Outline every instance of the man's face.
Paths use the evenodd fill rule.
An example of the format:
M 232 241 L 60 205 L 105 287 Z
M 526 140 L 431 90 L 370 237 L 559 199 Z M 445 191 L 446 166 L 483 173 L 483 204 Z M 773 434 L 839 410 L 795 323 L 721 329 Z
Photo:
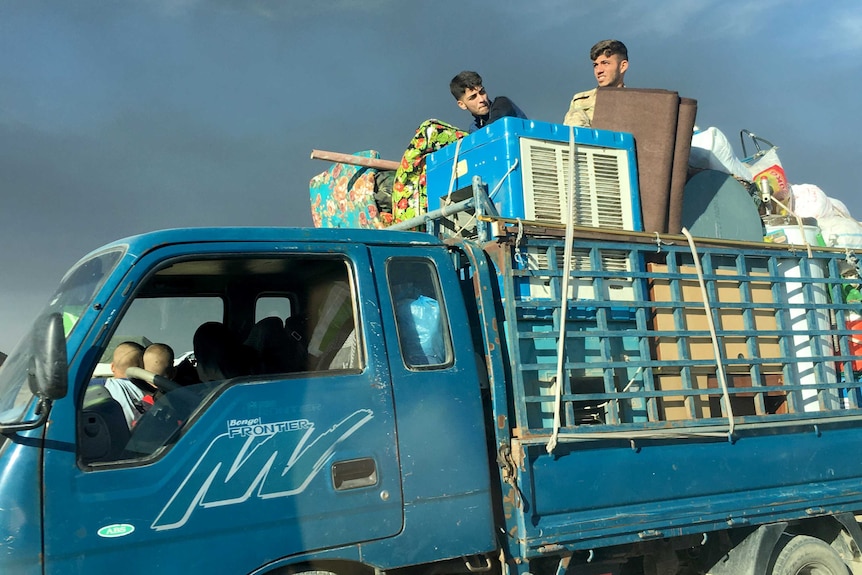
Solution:
M 594 74 L 600 87 L 622 87 L 624 74 L 628 66 L 628 61 L 621 58 L 620 54 L 614 54 L 609 56 L 601 55 L 593 62 L 594 70 Z
M 489 113 L 490 105 L 490 100 L 483 86 L 473 88 L 468 88 L 460 99 L 457 100 L 458 107 L 468 111 L 475 116 L 483 116 Z

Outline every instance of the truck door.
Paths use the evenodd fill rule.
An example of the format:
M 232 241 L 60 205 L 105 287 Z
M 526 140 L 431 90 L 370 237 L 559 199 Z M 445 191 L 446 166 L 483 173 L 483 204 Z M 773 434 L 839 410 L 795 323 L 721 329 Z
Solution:
M 495 548 L 490 496 L 488 454 L 481 390 L 488 385 L 477 366 L 481 360 L 474 347 L 462 294 L 449 254 L 442 246 L 412 246 L 408 249 L 374 246 L 373 257 L 397 410 L 398 441 L 401 454 L 405 513 L 410 519 L 400 540 L 412 550 L 417 562 L 454 555 L 480 554 Z M 427 536 L 428 532 L 446 533 L 442 539 Z
M 283 557 L 344 546 L 342 553 L 356 559 L 350 544 L 393 536 L 402 530 L 402 498 L 390 373 L 382 349 L 381 320 L 366 247 L 357 245 L 267 245 L 240 243 L 162 247 L 141 259 L 103 305 L 103 312 L 73 361 L 69 374 L 78 398 L 75 413 L 58 412 L 48 439 L 78 435 L 75 449 L 45 450 L 45 573 L 76 572 L 103 573 L 119 567 L 125 573 L 151 573 L 160 566 L 183 566 L 184 572 L 247 573 Z M 116 339 L 170 343 L 179 358 L 192 350 L 199 383 L 185 380 L 175 389 L 162 389 L 151 407 L 126 430 L 109 398 L 91 391 L 99 386 L 98 358 Z M 271 302 L 281 297 L 290 302 L 293 320 L 266 345 L 253 336 L 257 301 Z M 200 324 L 223 324 L 235 339 L 214 358 L 206 358 L 198 337 Z M 238 351 L 235 364 L 226 364 L 227 350 Z M 223 371 L 218 377 L 201 368 L 206 364 Z

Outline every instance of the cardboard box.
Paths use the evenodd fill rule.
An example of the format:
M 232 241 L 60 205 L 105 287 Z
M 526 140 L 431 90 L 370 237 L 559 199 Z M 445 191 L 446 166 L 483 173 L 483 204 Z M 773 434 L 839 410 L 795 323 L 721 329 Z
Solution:
M 743 301 L 737 280 L 719 281 L 717 286 L 718 298 L 709 304 L 714 310 L 718 310 L 718 321 L 715 326 L 717 332 L 725 332 L 720 337 L 723 358 L 741 358 L 750 357 L 746 336 L 732 334 L 744 329 L 743 310 L 720 307 L 722 302 L 737 303 Z M 672 308 L 656 306 L 653 310 L 653 328 L 658 331 L 669 331 L 680 332 L 687 330 L 708 332 L 709 328 L 704 307 L 684 308 L 682 325 L 676 325 Z M 765 279 L 761 281 L 748 281 L 751 292 L 750 301 L 762 305 L 752 309 L 754 329 L 758 331 L 776 331 L 777 327 L 772 292 L 772 283 Z M 708 334 L 701 337 L 683 338 L 684 350 L 687 359 L 702 360 L 716 360 L 711 338 Z M 756 357 L 763 359 L 774 358 L 776 364 L 782 363 L 778 336 L 758 335 L 755 343 Z M 660 360 L 676 360 L 682 357 L 677 345 L 681 337 L 673 336 L 656 337 L 656 358 Z M 673 302 L 669 280 L 650 278 L 648 286 L 651 302 Z M 680 281 L 683 302 L 703 304 L 702 292 L 696 277 Z M 648 272 L 667 273 L 667 265 L 647 263 Z M 681 266 L 680 273 L 695 274 L 694 266 Z M 715 275 L 738 275 L 734 272 L 718 270 Z M 749 276 L 765 275 L 754 272 Z
M 666 421 L 708 418 L 713 416 L 709 396 L 690 396 L 690 401 L 694 410 L 694 418 L 689 412 L 686 402 L 686 396 L 661 397 L 658 401 L 660 419 Z M 674 390 L 683 389 L 682 376 L 678 375 L 661 374 L 655 376 L 654 381 L 657 389 L 664 390 Z M 708 383 L 708 374 L 695 374 L 691 376 L 693 389 L 705 390 L 709 388 Z M 720 410 L 716 412 L 720 416 Z
M 702 305 L 683 308 L 681 325 L 677 325 L 672 307 L 654 307 L 652 317 L 654 330 L 680 334 L 654 337 L 654 358 L 669 361 L 688 359 L 697 361 L 698 365 L 692 368 L 692 388 L 705 390 L 717 387 L 715 353 L 706 316 L 701 289 L 696 277 L 679 281 L 683 302 Z M 718 319 L 715 328 L 719 334 L 721 357 L 735 359 L 751 357 L 746 336 L 733 333 L 744 329 L 743 309 L 721 308 L 721 302 L 737 303 L 743 301 L 739 281 L 730 280 L 717 280 L 717 299 L 710 302 L 711 309 L 717 310 Z M 750 279 L 766 273 L 749 273 L 750 302 L 758 306 L 751 309 L 753 328 L 759 332 L 778 330 L 773 306 L 772 283 L 765 279 L 761 281 Z M 754 358 L 776 360 L 763 367 L 766 371 L 779 370 L 782 363 L 778 335 L 756 335 Z M 691 419 L 684 396 L 661 398 L 660 413 L 665 420 Z M 720 417 L 719 398 L 703 395 L 690 398 L 696 417 Z M 650 278 L 648 285 L 650 299 L 655 302 L 676 302 L 672 296 L 670 279 Z M 666 390 L 683 389 L 681 375 L 667 374 L 658 370 L 655 380 L 657 389 Z M 734 411 L 749 413 L 752 398 L 733 397 Z M 654 273 L 667 273 L 668 269 L 665 264 L 647 263 L 647 271 Z M 695 275 L 694 266 L 680 266 L 680 273 Z M 714 275 L 738 275 L 734 270 L 717 270 Z M 685 330 L 704 332 L 704 336 L 686 337 Z M 728 382 L 732 387 L 739 376 L 735 374 L 728 374 Z M 747 366 L 734 366 L 734 371 L 748 370 Z

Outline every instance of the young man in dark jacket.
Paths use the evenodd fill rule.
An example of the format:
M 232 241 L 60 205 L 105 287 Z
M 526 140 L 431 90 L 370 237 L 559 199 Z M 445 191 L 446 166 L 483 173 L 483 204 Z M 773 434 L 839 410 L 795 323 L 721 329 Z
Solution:
M 508 116 L 526 119 L 525 115 L 509 98 L 502 96 L 496 98 L 492 101 L 485 90 L 481 76 L 473 71 L 462 71 L 450 81 L 450 91 L 455 98 L 459 107 L 470 112 L 473 116 L 475 122 L 467 129 L 471 133 L 489 124 L 502 117 Z

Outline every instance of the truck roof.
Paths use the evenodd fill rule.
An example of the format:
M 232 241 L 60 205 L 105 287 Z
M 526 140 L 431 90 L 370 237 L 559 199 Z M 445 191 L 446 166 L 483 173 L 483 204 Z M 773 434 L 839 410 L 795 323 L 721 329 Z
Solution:
M 368 229 L 273 227 L 192 227 L 159 230 L 122 238 L 94 250 L 81 259 L 86 259 L 94 254 L 117 247 L 126 247 L 130 253 L 139 255 L 159 246 L 174 244 L 210 242 L 293 242 L 300 241 L 326 243 L 341 243 L 354 242 L 366 244 L 407 245 L 442 245 L 443 241 L 427 233 L 411 231 L 376 230 Z

